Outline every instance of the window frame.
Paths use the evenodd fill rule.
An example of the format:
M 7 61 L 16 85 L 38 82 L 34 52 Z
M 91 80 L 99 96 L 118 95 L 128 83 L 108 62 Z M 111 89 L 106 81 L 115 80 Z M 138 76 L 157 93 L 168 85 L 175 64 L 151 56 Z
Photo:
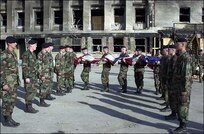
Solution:
M 189 7 L 180 7 L 179 10 L 179 22 L 189 22 L 190 24 L 191 18 L 191 8 Z M 189 14 L 185 13 L 182 13 L 181 9 L 182 11 L 182 9 L 189 10 Z M 182 20 L 184 19 L 180 17 L 188 17 L 189 20 L 188 21 Z

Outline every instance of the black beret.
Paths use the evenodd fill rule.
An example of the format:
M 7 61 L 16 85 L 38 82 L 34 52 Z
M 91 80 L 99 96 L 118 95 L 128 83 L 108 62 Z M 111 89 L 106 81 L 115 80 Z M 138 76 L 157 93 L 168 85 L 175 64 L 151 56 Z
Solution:
M 42 46 L 42 48 L 47 48 L 51 45 L 48 43 L 43 43 Z
M 49 46 L 54 46 L 54 44 L 50 42 L 49 43 L 48 42 Z
M 28 41 L 28 44 L 36 44 L 38 42 L 36 40 L 32 40 L 32 39 Z
M 142 49 L 138 48 L 137 47 L 136 51 L 142 51 Z
M 86 47 L 85 47 L 80 50 L 86 50 L 88 48 Z
M 161 48 L 164 49 L 165 49 L 169 47 L 168 45 L 165 45 Z
M 65 45 L 65 48 L 71 48 L 71 46 L 69 45 Z
M 176 46 L 174 45 L 169 45 L 169 48 L 176 48 Z
M 65 46 L 59 46 L 59 49 L 65 49 L 67 47 Z
M 126 46 L 122 46 L 121 48 L 126 48 Z
M 108 47 L 108 46 L 104 46 L 103 49 L 109 48 Z
M 6 38 L 6 42 L 9 43 L 16 43 L 17 42 L 16 38 L 12 37 L 13 36 L 9 36 Z
M 188 41 L 184 38 L 178 38 L 177 37 L 176 42 L 186 42 Z

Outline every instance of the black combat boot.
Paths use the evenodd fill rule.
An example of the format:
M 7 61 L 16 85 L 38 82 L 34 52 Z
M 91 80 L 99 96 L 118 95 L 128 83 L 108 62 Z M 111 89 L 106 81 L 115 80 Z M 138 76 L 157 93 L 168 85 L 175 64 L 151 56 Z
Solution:
M 51 104 L 47 104 L 42 97 L 41 99 L 40 97 L 40 106 L 45 107 L 49 107 L 50 105 Z
M 85 82 L 84 89 L 85 90 L 89 90 L 89 83 Z
M 127 85 L 125 84 L 123 85 L 123 89 L 122 93 L 127 93 Z
M 66 89 L 65 93 L 70 93 L 70 89 L 71 91 L 70 87 L 67 87 L 67 91 Z
M 167 105 L 167 106 L 159 111 L 163 112 L 167 112 L 171 111 L 170 107 Z
M 142 94 L 143 87 L 140 87 L 138 93 L 141 94 Z
M 159 93 L 159 89 L 157 87 L 156 90 L 155 94 L 158 95 Z
M 172 112 L 170 115 L 166 116 L 165 115 L 165 120 L 173 120 L 177 119 L 177 116 L 175 112 Z
M 61 92 L 63 91 L 57 90 L 56 93 L 57 96 L 62 96 L 65 95 Z
M 178 126 L 174 131 L 173 129 L 173 133 L 186 133 L 187 132 L 186 123 L 180 122 L 179 128 Z
M 10 115 L 10 118 L 11 122 L 15 125 L 13 126 L 17 126 L 16 127 L 20 125 L 20 123 L 13 120 L 12 116 L 12 112 Z
M 9 127 L 16 127 L 20 125 L 20 123 L 16 123 L 18 122 L 14 123 L 15 121 L 13 123 L 11 116 L 10 115 L 8 116 L 4 116 L 4 122 L 2 122 L 3 125 Z
M 107 83 L 106 86 L 105 92 L 109 92 L 109 83 Z
M 50 95 L 52 94 L 49 93 L 46 98 L 48 100 L 53 100 L 57 98 L 54 97 Z
M 34 109 L 32 106 L 32 104 L 26 104 L 26 107 L 25 112 L 30 113 L 34 113 L 34 114 L 40 111 Z

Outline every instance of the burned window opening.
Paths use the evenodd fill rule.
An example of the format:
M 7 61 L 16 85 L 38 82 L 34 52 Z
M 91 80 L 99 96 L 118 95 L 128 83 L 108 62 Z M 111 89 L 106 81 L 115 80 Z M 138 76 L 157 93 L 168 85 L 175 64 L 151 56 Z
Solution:
M 1 25 L 1 26 L 6 27 L 7 25 L 7 14 L 5 13 L 1 13 L 1 23 L 0 21 Z
M 204 22 L 204 8 L 202 8 L 202 22 Z
M 102 40 L 100 39 L 93 39 L 93 51 L 100 51 L 101 53 L 102 49 Z
M 35 11 L 35 21 L 36 25 L 43 25 L 43 12 L 41 11 Z
M 91 25 L 92 23 L 91 27 L 92 25 L 92 30 L 104 30 L 104 9 L 92 9 L 91 12 L 91 21 L 92 22 Z
M 145 53 L 145 39 L 135 39 L 136 50 L 137 49 L 141 49 L 143 53 L 144 51 Z
M 114 41 L 114 52 L 121 52 L 121 48 L 124 46 L 123 43 L 123 38 L 115 38 Z
M 18 17 L 18 22 L 17 26 L 24 26 L 24 12 L 19 12 L 17 13 Z
M 190 22 L 190 8 L 188 7 L 183 7 L 185 8 L 180 8 L 180 22 Z
M 73 10 L 73 13 L 74 17 L 73 15 L 74 23 L 75 28 L 76 28 L 80 30 L 83 30 L 83 10 L 82 9 L 80 10 Z
M 115 22 L 115 27 L 117 27 L 117 30 L 125 30 L 125 20 L 124 22 L 125 18 L 124 16 L 125 12 L 124 8 L 116 8 L 115 10 L 114 8 Z
M 63 21 L 63 14 L 62 10 L 58 10 L 54 11 L 54 24 L 61 25 L 62 25 Z
M 81 38 L 73 38 L 72 41 L 72 47 L 74 52 L 81 52 Z
M 144 23 L 145 21 L 145 13 L 146 15 L 145 11 L 146 13 L 145 8 L 136 8 L 135 10 L 136 18 L 135 22 L 137 23 L 140 22 Z

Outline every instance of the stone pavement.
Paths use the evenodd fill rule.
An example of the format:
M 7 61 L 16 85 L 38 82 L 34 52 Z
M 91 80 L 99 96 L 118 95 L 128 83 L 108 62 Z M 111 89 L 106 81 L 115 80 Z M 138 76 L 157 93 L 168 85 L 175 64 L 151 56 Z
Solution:
M 110 75 L 110 93 L 99 92 L 102 87 L 100 77 L 102 68 L 97 66 L 93 65 L 90 77 L 91 89 L 87 91 L 81 91 L 83 84 L 80 78 L 80 75 L 82 68 L 80 64 L 75 71 L 76 86 L 72 93 L 61 97 L 56 95 L 56 100 L 52 101 L 47 101 L 51 106 L 47 108 L 42 107 L 38 107 L 39 102 L 39 98 L 36 97 L 34 107 L 40 111 L 36 114 L 24 113 L 24 95 L 23 82 L 18 91 L 18 97 L 17 104 L 14 110 L 13 118 L 22 124 L 16 128 L 8 128 L 1 125 L 1 133 L 78 133 L 126 133 L 166 133 L 178 126 L 178 121 L 165 121 L 164 116 L 169 114 L 169 112 L 163 113 L 158 110 L 162 108 L 159 104 L 163 103 L 163 101 L 156 100 L 160 95 L 158 96 L 154 94 L 155 90 L 153 80 L 153 76 L 152 72 L 148 67 L 146 70 L 144 80 L 145 82 L 143 95 L 138 95 L 134 94 L 135 87 L 133 71 L 133 67 L 130 67 L 128 73 L 128 94 L 123 94 L 119 93 L 120 87 L 117 80 L 117 76 L 119 71 L 119 66 L 113 66 Z M 199 83 L 196 79 L 193 85 L 191 99 L 188 129 L 190 133 L 203 133 L 203 83 Z

